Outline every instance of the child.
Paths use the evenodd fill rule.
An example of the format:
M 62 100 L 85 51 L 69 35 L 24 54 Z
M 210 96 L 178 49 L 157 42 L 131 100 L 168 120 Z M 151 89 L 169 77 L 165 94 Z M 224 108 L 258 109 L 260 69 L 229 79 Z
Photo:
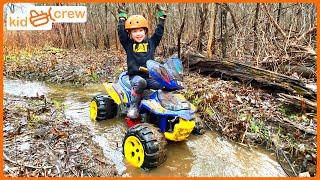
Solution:
M 156 29 L 154 34 L 149 38 L 147 37 L 148 27 L 148 21 L 141 15 L 133 15 L 128 18 L 127 13 L 123 6 L 119 8 L 118 12 L 119 21 L 117 30 L 120 41 L 127 54 L 127 61 L 128 73 L 132 89 L 131 93 L 132 99 L 127 115 L 128 118 L 132 119 L 136 119 L 139 117 L 139 113 L 138 108 L 142 98 L 143 92 L 146 88 L 151 89 L 161 89 L 162 87 L 155 81 L 149 78 L 148 74 L 139 71 L 139 66 L 146 67 L 146 61 L 154 59 L 154 55 L 156 47 L 158 46 L 163 35 L 164 29 L 164 23 L 166 15 L 162 9 L 156 4 L 157 16 L 159 22 Z

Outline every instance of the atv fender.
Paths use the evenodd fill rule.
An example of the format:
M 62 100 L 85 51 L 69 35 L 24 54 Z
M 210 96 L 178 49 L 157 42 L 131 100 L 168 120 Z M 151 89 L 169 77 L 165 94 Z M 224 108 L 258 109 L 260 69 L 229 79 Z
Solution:
M 118 84 L 110 83 L 103 83 L 103 87 L 104 86 L 106 90 L 108 95 L 113 99 L 115 103 L 119 105 L 120 104 L 125 103 L 123 104 L 128 103 L 128 98 L 126 94 Z

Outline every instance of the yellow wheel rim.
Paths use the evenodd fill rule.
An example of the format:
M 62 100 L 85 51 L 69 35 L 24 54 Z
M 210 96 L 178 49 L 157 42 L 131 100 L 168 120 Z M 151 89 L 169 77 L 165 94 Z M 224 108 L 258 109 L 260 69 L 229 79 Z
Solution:
M 98 108 L 97 107 L 97 103 L 95 101 L 91 101 L 90 106 L 90 118 L 91 120 L 96 121 Z
M 143 146 L 141 142 L 137 137 L 133 136 L 129 136 L 125 141 L 124 146 L 124 154 L 127 161 L 135 167 L 141 167 L 144 161 L 144 151 Z

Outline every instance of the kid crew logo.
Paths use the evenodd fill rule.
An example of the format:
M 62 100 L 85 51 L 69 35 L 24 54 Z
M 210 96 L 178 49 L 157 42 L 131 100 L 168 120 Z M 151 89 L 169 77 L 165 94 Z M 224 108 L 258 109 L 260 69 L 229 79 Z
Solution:
M 87 6 L 33 6 L 28 8 L 24 13 L 7 13 L 6 25 L 8 30 L 52 30 L 52 23 L 85 23 L 87 20 Z

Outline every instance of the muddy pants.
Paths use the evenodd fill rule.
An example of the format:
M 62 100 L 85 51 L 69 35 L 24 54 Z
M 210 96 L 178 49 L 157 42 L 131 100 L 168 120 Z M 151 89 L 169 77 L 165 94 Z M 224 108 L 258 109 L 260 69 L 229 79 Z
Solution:
M 136 75 L 134 76 L 129 78 L 132 87 L 131 94 L 132 96 L 130 106 L 128 110 L 127 117 L 131 118 L 132 119 L 137 119 L 139 116 L 139 112 L 138 108 L 140 103 L 143 96 L 143 92 L 146 88 L 153 89 L 159 89 L 161 88 L 160 84 L 155 81 L 155 80 L 148 78 L 144 78 L 140 76 Z
M 160 84 L 154 80 L 150 78 L 143 78 L 140 76 L 136 75 L 130 78 L 131 87 L 132 86 L 133 88 L 133 95 L 137 94 L 138 95 L 142 95 L 143 91 L 146 89 L 152 89 L 157 90 L 162 88 Z

